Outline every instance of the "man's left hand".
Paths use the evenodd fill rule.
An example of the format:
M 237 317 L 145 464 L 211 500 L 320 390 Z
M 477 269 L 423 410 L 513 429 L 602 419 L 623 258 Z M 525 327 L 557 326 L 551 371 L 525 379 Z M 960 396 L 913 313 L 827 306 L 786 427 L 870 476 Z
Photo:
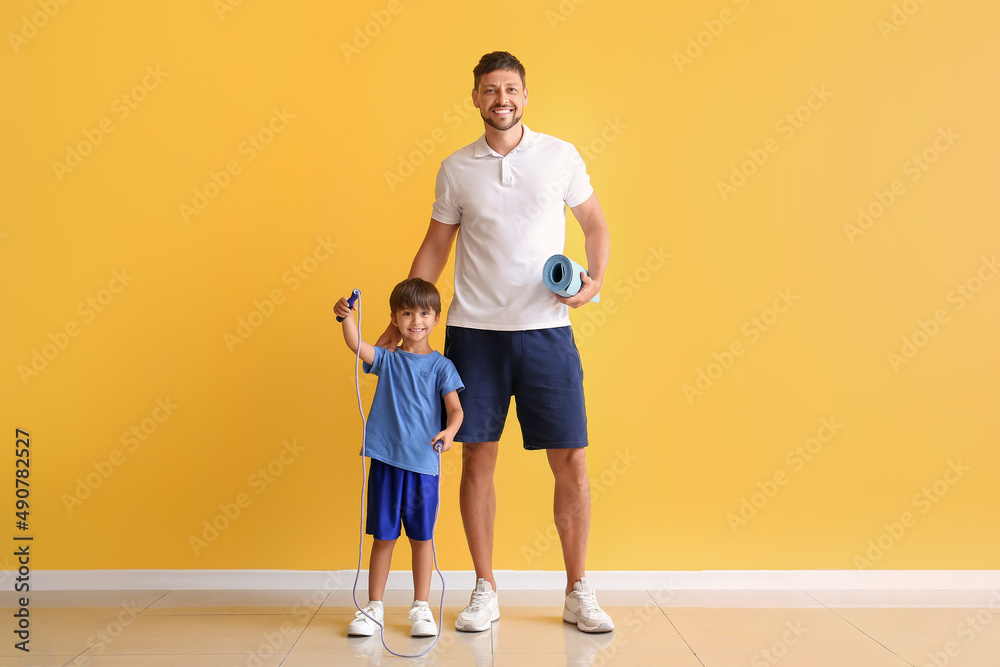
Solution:
M 578 293 L 570 297 L 555 296 L 561 302 L 572 308 L 577 308 L 589 302 L 592 298 L 598 294 L 601 288 L 601 284 L 593 279 L 585 272 L 581 272 L 581 287 Z

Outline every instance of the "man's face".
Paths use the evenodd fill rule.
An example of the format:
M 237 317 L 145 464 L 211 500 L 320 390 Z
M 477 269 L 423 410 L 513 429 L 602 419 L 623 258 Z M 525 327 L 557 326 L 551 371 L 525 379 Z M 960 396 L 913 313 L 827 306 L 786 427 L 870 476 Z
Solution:
M 501 131 L 510 129 L 519 123 L 527 100 L 527 90 L 522 84 L 519 74 L 512 70 L 496 70 L 482 76 L 478 87 L 473 93 L 473 100 L 485 122 L 494 128 Z

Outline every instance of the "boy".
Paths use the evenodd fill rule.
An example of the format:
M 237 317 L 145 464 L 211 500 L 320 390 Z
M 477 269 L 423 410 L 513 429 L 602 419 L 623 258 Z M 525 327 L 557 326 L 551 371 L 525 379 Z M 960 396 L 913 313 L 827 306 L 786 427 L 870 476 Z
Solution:
M 403 338 L 398 349 L 377 348 L 358 338 L 357 325 L 344 297 L 333 307 L 337 317 L 343 317 L 343 333 L 348 347 L 364 361 L 363 371 L 380 377 L 369 414 L 365 452 L 370 459 L 366 532 L 374 537 L 369 568 L 369 602 L 364 612 L 382 622 L 384 618 L 382 599 L 390 567 L 392 551 L 402 523 L 411 545 L 414 588 L 414 601 L 410 610 L 411 636 L 435 636 L 438 630 L 427 602 L 433 566 L 432 533 L 438 498 L 438 456 L 433 446 L 440 440 L 442 451 L 448 451 L 464 417 L 457 392 L 465 388 L 452 362 L 429 346 L 429 336 L 439 321 L 441 306 L 439 293 L 433 284 L 415 277 L 397 284 L 390 296 L 391 321 Z M 372 636 L 378 626 L 359 611 L 348 627 L 348 635 Z M 447 425 L 442 431 L 442 397 L 447 415 Z

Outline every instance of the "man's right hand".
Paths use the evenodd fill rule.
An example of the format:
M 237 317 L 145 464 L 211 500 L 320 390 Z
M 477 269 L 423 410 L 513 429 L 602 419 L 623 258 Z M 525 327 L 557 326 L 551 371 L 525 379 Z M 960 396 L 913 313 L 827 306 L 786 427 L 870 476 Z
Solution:
M 390 323 L 384 333 L 380 336 L 375 345 L 381 347 L 385 347 L 391 350 L 395 350 L 402 338 L 402 336 L 398 328 L 394 326 Z

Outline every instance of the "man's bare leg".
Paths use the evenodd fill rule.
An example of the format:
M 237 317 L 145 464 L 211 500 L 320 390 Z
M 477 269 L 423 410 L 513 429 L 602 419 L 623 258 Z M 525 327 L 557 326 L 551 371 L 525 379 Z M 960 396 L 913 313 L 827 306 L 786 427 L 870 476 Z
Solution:
M 460 504 L 464 527 L 475 569 L 477 579 L 482 578 L 489 582 L 495 591 L 496 585 L 492 565 L 496 503 L 494 476 L 498 451 L 498 442 L 463 443 L 463 464 L 460 488 Z
M 591 506 L 589 482 L 586 472 L 586 453 L 584 448 L 547 450 L 548 460 L 555 478 L 554 517 L 562 547 L 567 575 L 566 596 L 573 592 L 573 585 L 586 575 L 586 558 Z

